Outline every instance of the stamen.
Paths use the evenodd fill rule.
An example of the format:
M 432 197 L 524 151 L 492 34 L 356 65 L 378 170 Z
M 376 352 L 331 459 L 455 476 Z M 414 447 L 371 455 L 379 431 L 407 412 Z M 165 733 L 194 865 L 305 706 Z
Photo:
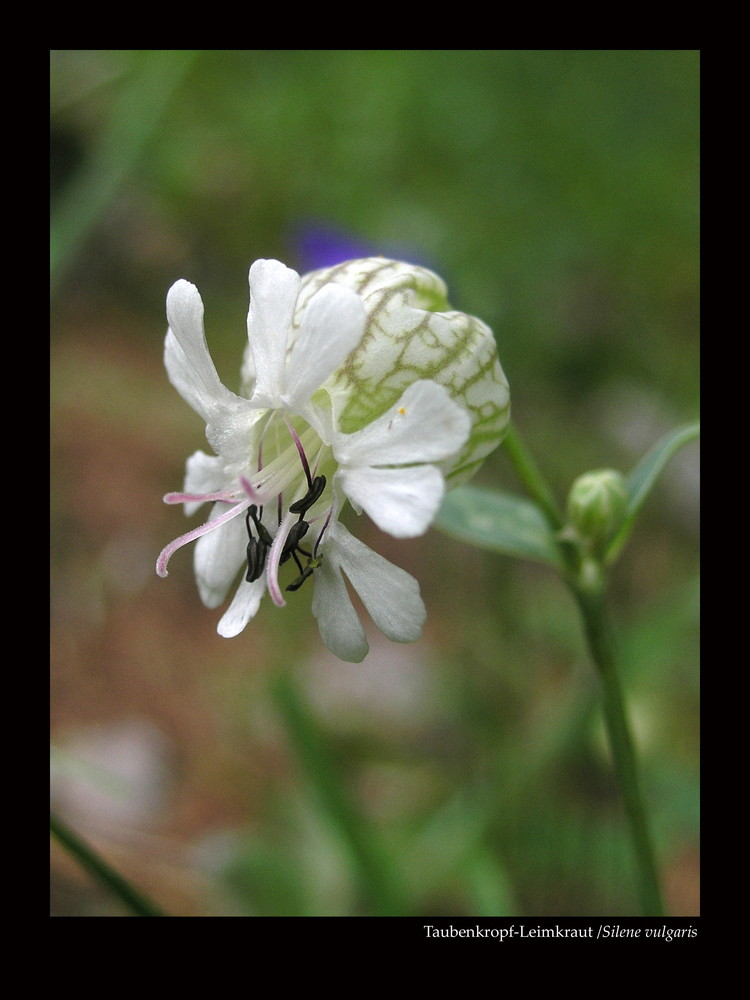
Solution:
M 170 492 L 163 497 L 166 504 L 198 504 L 209 502 L 231 505 L 227 510 L 174 540 L 161 551 L 156 564 L 156 573 L 166 578 L 169 559 L 178 549 L 221 526 L 248 509 L 248 548 L 246 577 L 252 584 L 264 574 L 273 603 L 282 608 L 286 604 L 279 581 L 280 566 L 293 558 L 301 575 L 286 589 L 296 590 L 320 563 L 317 553 L 332 515 L 329 509 L 312 553 L 298 544 L 312 523 L 320 523 L 320 516 L 307 519 L 306 515 L 322 497 L 327 484 L 326 477 L 318 474 L 318 468 L 325 453 L 325 446 L 311 426 L 298 432 L 284 415 L 285 431 L 274 413 L 262 429 L 257 448 L 257 467 L 250 466 L 246 475 L 239 476 L 237 487 L 208 493 Z M 261 522 L 263 507 L 276 512 L 275 537 Z M 308 558 L 308 565 L 303 569 L 300 557 Z M 269 447 L 272 459 L 263 466 L 263 458 L 269 459 Z M 300 464 L 306 479 L 300 481 Z M 294 501 L 288 509 L 285 497 Z M 250 526 L 250 516 L 254 523 L 256 535 Z
M 246 477 L 241 475 L 239 478 L 240 483 L 243 489 L 252 502 L 258 506 L 263 506 L 263 501 L 260 495 Z
M 263 467 L 262 455 L 263 453 L 263 443 L 267 432 L 274 421 L 276 414 L 272 413 L 266 421 L 262 429 L 258 442 L 258 449 L 257 468 L 259 473 Z
M 160 554 L 156 563 L 156 573 L 163 578 L 168 576 L 167 565 L 172 555 L 177 549 L 220 526 L 235 517 L 249 506 L 249 500 L 243 500 L 224 513 L 179 537 L 165 547 Z
M 296 472 L 300 459 L 298 450 L 296 446 L 280 454 L 269 464 L 265 467 L 262 474 L 253 475 L 254 485 L 246 478 L 240 480 L 246 492 L 250 489 L 254 495 L 252 500 L 261 507 L 275 499 L 297 478 Z M 300 447 L 304 450 L 300 438 Z
M 324 534 L 330 522 L 333 511 L 333 506 L 329 510 L 322 528 L 316 540 L 313 550 L 313 558 L 317 558 L 317 553 Z
M 312 487 L 312 478 L 308 462 L 300 439 L 291 424 L 287 416 L 285 414 L 285 422 L 297 448 L 300 458 L 307 480 L 309 489 Z
M 282 521 L 275 536 L 269 555 L 266 573 L 266 577 L 269 593 L 274 603 L 279 607 L 284 607 L 286 603 L 279 585 L 278 577 L 281 555 L 290 532 L 296 521 L 294 514 L 289 513 Z
M 202 494 L 182 493 L 174 492 L 166 494 L 163 498 L 164 504 L 175 504 L 193 502 L 197 502 L 218 501 L 228 503 L 235 503 L 238 495 L 236 491 L 223 490 L 218 492 Z
M 306 495 L 290 505 L 289 510 L 293 513 L 300 513 L 300 520 L 303 514 L 316 503 L 324 491 L 327 481 L 325 475 L 321 475 L 315 477 L 310 486 Z

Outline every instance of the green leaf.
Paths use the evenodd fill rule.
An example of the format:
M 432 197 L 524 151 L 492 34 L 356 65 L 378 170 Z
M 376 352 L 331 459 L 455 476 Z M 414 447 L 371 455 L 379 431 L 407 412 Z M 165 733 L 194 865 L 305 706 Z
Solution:
M 469 485 L 456 489 L 446 496 L 435 522 L 438 529 L 460 540 L 481 548 L 548 564 L 558 569 L 562 567 L 555 538 L 542 513 L 532 502 L 514 495 L 482 487 Z
M 636 517 L 662 472 L 670 460 L 679 449 L 697 438 L 700 433 L 700 424 L 697 422 L 677 429 L 664 436 L 640 461 L 634 468 L 626 480 L 628 499 L 624 522 L 608 546 L 605 561 L 610 564 L 619 553 L 633 528 Z

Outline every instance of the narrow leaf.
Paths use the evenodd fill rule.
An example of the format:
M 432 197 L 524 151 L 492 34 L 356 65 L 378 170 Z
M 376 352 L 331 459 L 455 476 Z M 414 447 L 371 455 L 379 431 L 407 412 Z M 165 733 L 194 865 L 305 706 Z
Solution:
M 679 449 L 697 438 L 700 433 L 700 424 L 697 422 L 677 429 L 667 434 L 651 448 L 638 463 L 627 477 L 628 503 L 625 519 L 621 527 L 609 545 L 606 556 L 606 562 L 611 563 L 618 554 L 632 530 L 637 515 L 667 464 Z

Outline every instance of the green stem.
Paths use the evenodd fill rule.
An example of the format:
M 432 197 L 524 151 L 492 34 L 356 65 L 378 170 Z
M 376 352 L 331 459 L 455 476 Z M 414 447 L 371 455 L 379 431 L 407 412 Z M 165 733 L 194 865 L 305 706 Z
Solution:
M 635 750 L 626 711 L 625 702 L 603 598 L 603 588 L 597 587 L 589 590 L 580 585 L 574 593 L 582 618 L 589 649 L 597 668 L 602 688 L 603 709 L 615 768 L 618 776 L 639 873 L 641 907 L 644 916 L 663 916 L 664 912 L 654 851 L 645 810 Z
M 554 532 L 562 529 L 564 525 L 564 519 L 552 492 L 543 477 L 530 454 L 512 424 L 508 430 L 503 441 L 503 447 L 507 454 L 521 483 L 543 512 Z
M 167 915 L 132 886 L 61 820 L 52 813 L 49 818 L 51 832 L 62 846 L 99 882 L 107 888 L 138 916 L 154 917 Z
M 624 701 L 615 654 L 604 605 L 604 575 L 600 566 L 584 557 L 579 547 L 563 541 L 557 541 L 568 572 L 564 576 L 580 611 L 589 652 L 597 670 L 602 687 L 604 715 L 615 768 L 621 789 L 639 874 L 641 904 L 644 915 L 655 916 L 664 914 L 653 847 L 648 827 L 640 783 L 637 761 Z M 543 512 L 556 536 L 564 526 L 564 519 L 549 487 L 516 431 L 512 427 L 504 442 L 505 450 L 521 483 Z

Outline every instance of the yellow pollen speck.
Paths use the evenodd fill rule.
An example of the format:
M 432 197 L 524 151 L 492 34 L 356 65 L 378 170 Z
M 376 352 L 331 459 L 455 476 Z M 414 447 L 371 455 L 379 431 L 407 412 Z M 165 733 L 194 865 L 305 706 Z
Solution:
M 402 406 L 398 409 L 398 413 L 401 415 L 405 415 L 406 411 L 406 408 Z

